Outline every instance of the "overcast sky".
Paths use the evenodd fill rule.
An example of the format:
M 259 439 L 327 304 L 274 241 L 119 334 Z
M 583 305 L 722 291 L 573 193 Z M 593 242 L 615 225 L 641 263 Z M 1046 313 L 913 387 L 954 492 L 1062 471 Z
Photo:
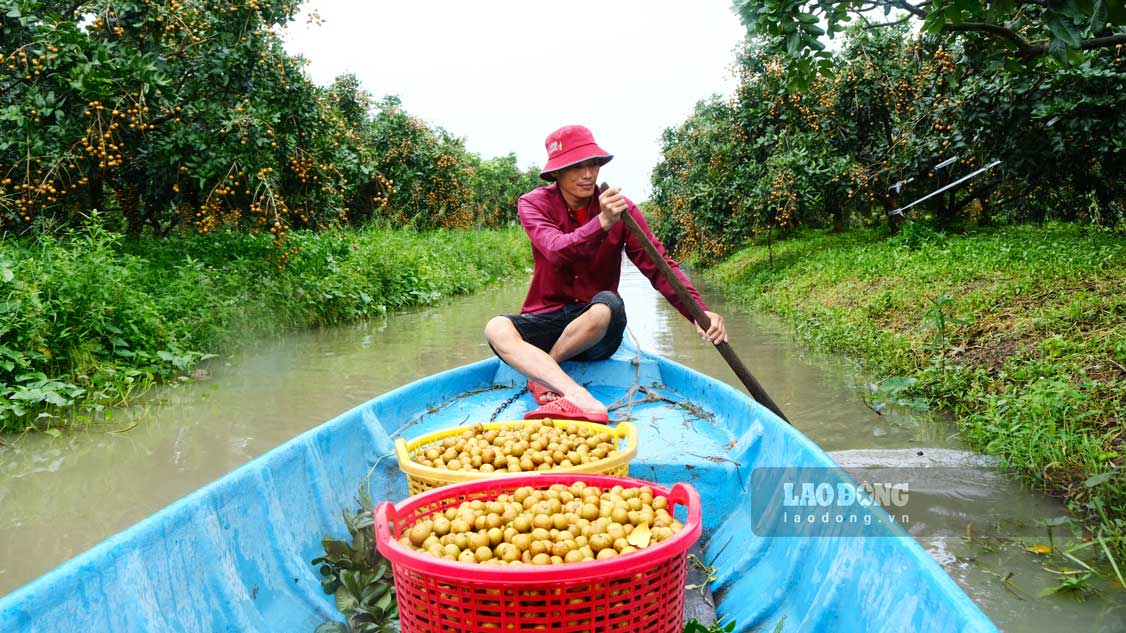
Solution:
M 650 195 L 650 173 L 660 158 L 659 136 L 665 128 L 684 122 L 697 101 L 713 94 L 731 95 L 736 84 L 731 72 L 735 48 L 745 32 L 727 0 L 685 3 L 662 0 L 571 0 L 563 3 L 528 0 L 417 0 L 413 1 L 305 0 L 302 16 L 286 30 L 289 52 L 307 57 L 311 79 L 323 86 L 342 73 L 353 72 L 375 97 L 396 93 L 407 111 L 466 140 L 468 149 L 486 158 L 514 152 L 521 167 L 545 163 L 544 138 L 559 126 L 577 123 L 591 128 L 598 143 L 616 158 L 602 170 L 601 179 L 620 185 L 627 196 L 639 202 Z M 304 13 L 315 11 L 324 19 L 321 25 L 307 25 Z

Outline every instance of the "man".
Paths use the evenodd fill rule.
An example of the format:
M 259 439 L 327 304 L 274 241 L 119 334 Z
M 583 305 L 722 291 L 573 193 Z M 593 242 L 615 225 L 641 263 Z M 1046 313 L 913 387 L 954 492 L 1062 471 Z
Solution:
M 527 386 L 541 407 L 525 417 L 607 421 L 607 408 L 561 369 L 559 362 L 567 360 L 594 361 L 610 357 L 620 345 L 626 323 L 625 306 L 617 293 L 623 249 L 644 275 L 691 322 L 692 316 L 640 244 L 621 220 L 621 213 L 629 212 L 683 282 L 711 322 L 706 332 L 697 324 L 698 334 L 713 344 L 728 340 L 722 316 L 710 312 L 681 270 L 652 235 L 639 209 L 614 186 L 598 194 L 599 169 L 614 157 L 598 146 L 588 128 L 576 125 L 559 128 L 545 139 L 548 160 L 539 176 L 553 184 L 533 190 L 518 199 L 518 215 L 533 245 L 534 274 L 521 314 L 496 316 L 486 324 L 485 335 L 496 354 L 505 362 L 530 378 Z

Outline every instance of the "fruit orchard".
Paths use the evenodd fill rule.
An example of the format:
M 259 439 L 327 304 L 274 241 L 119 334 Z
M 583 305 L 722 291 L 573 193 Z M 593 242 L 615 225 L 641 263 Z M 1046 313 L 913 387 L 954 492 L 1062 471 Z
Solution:
M 801 226 L 843 228 L 912 218 L 929 220 L 946 229 L 973 224 L 1052 219 L 1073 220 L 1115 226 L 1126 216 L 1126 68 L 1122 55 L 1126 17 L 1096 1 L 1064 13 L 1051 8 L 1055 3 L 1026 3 L 1006 16 L 991 3 L 984 10 L 977 3 L 931 2 L 921 15 L 896 13 L 877 25 L 862 14 L 845 27 L 850 11 L 867 3 L 747 2 L 735 3 L 751 33 L 735 64 L 741 82 L 733 98 L 702 101 L 688 121 L 663 133 L 663 157 L 653 173 L 656 233 L 680 255 L 715 260 L 751 237 L 774 237 Z M 893 211 L 979 170 L 983 170 L 963 183 L 898 214 Z M 841 36 L 836 51 L 825 50 L 822 23 Z M 873 3 L 908 10 L 904 3 Z M 1020 43 L 1004 34 L 1012 29 Z
M 295 16 L 299 2 L 287 0 L 96 0 L 67 3 L 48 0 L 0 0 L 0 288 L 0 431 L 50 425 L 131 400 L 153 383 L 181 376 L 210 351 L 239 343 L 240 335 L 332 324 L 386 314 L 389 310 L 475 289 L 526 266 L 513 224 L 517 197 L 539 184 L 537 169 L 518 169 L 514 155 L 485 159 L 467 151 L 462 140 L 409 114 L 395 96 L 376 101 L 353 76 L 342 76 L 327 86 L 315 86 L 304 73 L 304 60 L 285 53 L 279 33 Z M 505 227 L 497 231 L 393 231 L 403 227 L 418 229 Z
M 351 75 L 327 87 L 316 87 L 304 74 L 302 59 L 285 53 L 278 31 L 294 18 L 299 2 L 288 0 L 99 0 L 69 3 L 41 0 L 4 0 L 0 14 L 0 232 L 29 235 L 76 225 L 93 208 L 129 233 L 211 232 L 219 228 L 272 232 L 285 260 L 289 230 L 377 220 L 423 228 L 497 225 L 514 220 L 515 197 L 535 185 L 535 171 L 518 169 L 512 157 L 484 160 L 466 151 L 462 141 L 406 113 L 394 97 L 375 103 Z

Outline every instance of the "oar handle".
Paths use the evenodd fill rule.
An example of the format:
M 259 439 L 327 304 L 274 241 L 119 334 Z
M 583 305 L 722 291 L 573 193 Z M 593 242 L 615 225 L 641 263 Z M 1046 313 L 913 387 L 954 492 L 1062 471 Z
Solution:
M 673 288 L 681 303 L 686 306 L 694 321 L 706 331 L 711 326 L 711 321 L 665 258 L 627 210 L 619 216 L 627 228 L 640 243 L 650 258 Z M 714 345 L 753 398 L 784 420 L 790 422 L 787 418 L 745 366 L 728 342 L 719 342 Z M 605 192 L 609 184 L 601 183 L 600 192 Z

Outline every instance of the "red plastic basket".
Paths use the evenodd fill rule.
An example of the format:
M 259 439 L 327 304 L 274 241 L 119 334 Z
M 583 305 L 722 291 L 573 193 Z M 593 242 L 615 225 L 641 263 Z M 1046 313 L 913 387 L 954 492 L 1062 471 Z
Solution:
M 375 510 L 375 537 L 378 550 L 391 561 L 398 602 L 401 626 L 403 633 L 470 632 L 546 629 L 564 632 L 678 633 L 682 630 L 687 551 L 702 534 L 700 496 L 691 485 L 679 483 L 668 489 L 642 480 L 596 475 L 544 473 L 454 484 L 411 497 L 397 505 L 384 501 Z M 444 560 L 405 547 L 397 540 L 420 518 L 476 498 L 487 502 L 525 485 L 543 489 L 556 483 L 568 485 L 580 481 L 603 488 L 651 486 L 655 495 L 667 496 L 671 507 L 682 506 L 688 511 L 683 530 L 659 543 L 635 552 L 604 560 L 544 566 L 499 566 L 468 564 Z

